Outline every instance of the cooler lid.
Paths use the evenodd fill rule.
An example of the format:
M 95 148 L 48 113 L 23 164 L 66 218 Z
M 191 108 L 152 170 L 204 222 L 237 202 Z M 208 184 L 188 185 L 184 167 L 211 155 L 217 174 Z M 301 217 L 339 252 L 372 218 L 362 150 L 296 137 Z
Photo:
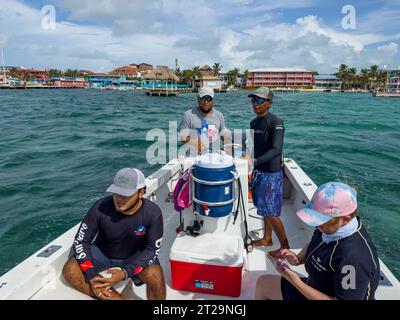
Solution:
M 188 262 L 192 263 L 223 266 L 236 266 L 238 267 L 243 265 L 243 255 L 244 245 L 241 237 L 227 234 L 216 235 L 214 234 L 205 234 L 193 237 L 182 232 L 177 235 L 177 236 L 171 248 L 170 255 L 170 259 L 174 261 Z
M 224 154 L 216 153 L 207 153 L 207 154 L 196 156 L 195 163 L 197 165 L 201 167 L 208 168 L 225 168 L 233 166 L 234 162 L 233 157 L 225 153 Z

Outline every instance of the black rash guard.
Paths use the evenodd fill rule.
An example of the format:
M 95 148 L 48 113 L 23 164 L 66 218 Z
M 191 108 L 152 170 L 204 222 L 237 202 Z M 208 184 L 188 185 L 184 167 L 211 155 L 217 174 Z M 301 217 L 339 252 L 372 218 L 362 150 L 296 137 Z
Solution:
M 376 291 L 379 283 L 380 269 L 377 251 L 370 238 L 367 232 L 363 227 L 361 222 L 357 217 L 359 225 L 357 231 L 350 236 L 343 239 L 326 243 L 322 239 L 322 234 L 317 228 L 308 247 L 305 257 L 305 268 L 309 276 L 307 280 L 307 284 L 331 297 L 342 300 L 374 300 Z
M 89 210 L 83 220 L 76 235 L 73 248 L 75 252 L 75 256 L 84 274 L 87 282 L 103 270 L 96 270 L 94 265 L 90 248 L 93 243 L 110 259 L 127 259 L 127 263 L 124 267 L 129 277 L 136 275 L 149 265 L 153 263 L 159 252 L 163 235 L 163 222 L 162 213 L 159 207 L 154 203 L 147 199 L 143 199 L 143 203 L 140 209 L 133 215 L 129 216 L 121 214 L 116 211 L 112 196 L 109 196 L 97 201 Z
M 282 170 L 283 159 L 283 155 L 282 153 L 285 127 L 282 120 L 270 112 L 266 116 L 253 119 L 250 124 L 250 128 L 254 130 L 254 169 L 265 172 L 277 172 Z

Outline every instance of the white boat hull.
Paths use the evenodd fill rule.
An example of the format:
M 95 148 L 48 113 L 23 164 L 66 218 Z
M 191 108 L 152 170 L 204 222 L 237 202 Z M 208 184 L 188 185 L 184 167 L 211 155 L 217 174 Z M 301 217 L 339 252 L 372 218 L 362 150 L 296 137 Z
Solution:
M 79 225 L 77 225 L 44 247 L 1 277 L 0 278 L 0 299 L 7 299 L 60 300 L 93 299 L 71 288 L 63 279 L 61 274 L 63 266 L 67 259 L 75 235 Z M 179 224 L 179 214 L 174 210 L 170 195 L 185 161 L 174 159 L 146 179 L 147 191 L 149 198 L 160 206 L 163 212 L 164 222 L 164 237 L 159 259 L 164 272 L 167 288 L 167 299 L 235 299 L 230 297 L 174 290 L 171 286 L 171 278 L 169 256 L 170 249 L 176 237 L 176 228 Z M 310 200 L 317 187 L 293 159 L 285 159 L 284 202 L 282 212 L 282 218 L 291 247 L 295 252 L 300 250 L 308 242 L 311 237 L 313 230 L 298 219 L 294 213 Z M 274 267 L 267 257 L 267 252 L 278 247 L 278 240 L 273 236 L 274 246 L 266 248 L 256 248 L 246 256 L 242 282 L 241 296 L 236 299 L 254 299 L 256 281 L 261 275 L 270 274 L 278 274 Z M 376 299 L 400 299 L 400 283 L 381 260 L 381 270 L 392 285 L 380 285 L 376 293 Z M 146 299 L 146 286 L 136 287 L 129 280 L 116 287 L 118 291 L 138 299 Z M 262 220 L 256 215 L 256 211 L 251 201 L 248 201 L 248 218 L 249 230 L 254 230 L 262 235 Z M 304 276 L 307 276 L 303 265 L 292 269 Z M 247 195 L 247 183 L 245 189 Z M 52 253 L 50 249 L 55 249 Z

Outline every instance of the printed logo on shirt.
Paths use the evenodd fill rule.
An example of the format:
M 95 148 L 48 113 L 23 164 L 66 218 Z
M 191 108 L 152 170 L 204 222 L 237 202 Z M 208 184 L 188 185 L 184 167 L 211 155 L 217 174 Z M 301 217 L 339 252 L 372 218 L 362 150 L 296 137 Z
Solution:
M 208 135 L 208 129 L 209 127 L 207 122 L 205 121 L 207 120 L 201 119 L 201 126 L 198 128 L 197 129 L 198 134 L 201 136 L 202 134 L 207 135 Z
M 86 272 L 89 269 L 93 268 L 93 265 L 91 261 L 89 260 L 87 261 L 86 261 L 80 264 L 80 269 L 81 267 L 82 271 Z
M 315 269 L 321 272 L 322 271 L 327 271 L 327 267 L 326 269 L 321 263 L 321 259 L 318 257 L 316 258 L 313 254 L 311 257 L 311 263 Z
M 137 227 L 135 231 L 134 230 L 136 236 L 142 236 L 146 235 L 147 231 L 146 233 L 146 229 L 145 226 L 140 226 L 138 227 Z
M 217 130 L 215 125 L 209 125 L 208 128 L 208 138 L 211 138 L 216 134 Z
M 133 275 L 135 276 L 140 273 L 143 269 L 143 267 L 139 266 L 141 267 L 137 267 L 134 271 Z

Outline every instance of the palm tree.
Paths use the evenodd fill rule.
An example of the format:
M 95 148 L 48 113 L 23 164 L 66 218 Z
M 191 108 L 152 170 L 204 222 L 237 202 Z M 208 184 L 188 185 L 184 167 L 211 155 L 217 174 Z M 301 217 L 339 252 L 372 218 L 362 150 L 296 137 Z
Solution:
M 13 78 L 19 78 L 21 75 L 21 71 L 14 67 L 12 68 L 11 68 L 9 72 L 9 76 Z
M 193 79 L 200 77 L 201 75 L 200 71 L 200 67 L 198 66 L 194 66 L 192 69 L 192 79 L 195 78 Z
M 249 73 L 249 72 L 247 69 L 243 72 L 242 77 L 242 86 L 245 87 L 246 85 L 247 80 Z
M 362 69 L 361 72 L 360 77 L 360 81 L 366 91 L 367 90 L 370 88 L 370 71 L 367 69 Z
M 379 73 L 379 67 L 376 65 L 372 65 L 369 70 L 370 70 L 370 85 L 374 90 L 376 85 L 378 75 Z
M 64 76 L 66 77 L 70 77 L 75 78 L 78 76 L 79 72 L 78 70 L 69 69 L 69 68 L 64 72 Z
M 216 62 L 217 63 L 214 63 L 212 67 L 213 71 L 213 75 L 216 76 L 218 76 L 220 71 L 221 71 L 222 67 L 222 65 L 221 64 Z
M 25 70 L 23 70 L 20 74 L 20 79 L 26 82 L 32 81 L 34 79 L 33 75 L 29 72 L 28 72 Z
M 341 64 L 337 73 L 336 72 L 336 76 L 340 79 L 342 83 L 341 88 L 343 90 L 345 90 L 347 84 L 349 79 L 349 69 L 347 65 L 345 64 Z
M 378 87 L 383 89 L 386 88 L 387 82 L 387 71 L 379 71 L 377 75 L 377 81 L 376 79 L 377 85 Z
M 237 81 L 238 76 L 240 75 L 240 71 L 239 69 L 235 67 L 234 69 L 230 70 L 227 72 L 228 80 L 228 85 L 235 85 Z
M 49 79 L 56 77 L 61 77 L 62 75 L 62 71 L 57 69 L 50 69 L 49 71 L 48 69 L 47 75 Z
M 357 74 L 357 69 L 354 67 L 348 69 L 348 81 L 350 85 L 351 88 L 355 88 L 353 87 L 357 86 L 358 79 Z
M 181 71 L 179 76 L 182 82 L 189 85 L 191 84 L 193 76 L 193 71 L 189 69 L 184 69 L 186 70 Z
M 191 71 L 191 84 L 193 88 L 196 87 L 196 80 L 200 78 L 201 77 L 200 66 L 194 66 Z

